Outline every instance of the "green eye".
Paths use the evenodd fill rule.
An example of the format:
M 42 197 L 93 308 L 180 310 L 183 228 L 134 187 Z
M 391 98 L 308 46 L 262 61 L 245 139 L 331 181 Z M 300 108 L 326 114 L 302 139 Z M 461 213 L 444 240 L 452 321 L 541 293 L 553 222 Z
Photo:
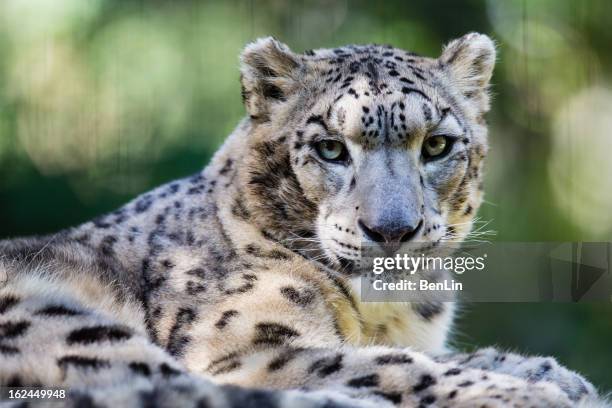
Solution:
M 323 140 L 316 143 L 315 146 L 317 152 L 321 158 L 327 161 L 337 162 L 341 162 L 346 160 L 348 156 L 347 150 L 344 144 L 338 141 L 334 140 Z
M 425 140 L 422 150 L 422 154 L 425 159 L 433 159 L 440 158 L 447 154 L 452 146 L 453 139 L 446 136 L 431 136 Z

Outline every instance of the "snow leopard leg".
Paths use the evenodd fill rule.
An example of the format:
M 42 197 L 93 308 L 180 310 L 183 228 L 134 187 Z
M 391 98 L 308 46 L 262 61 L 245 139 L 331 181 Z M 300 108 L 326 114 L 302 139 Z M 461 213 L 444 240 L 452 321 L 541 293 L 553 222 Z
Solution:
M 331 390 L 357 399 L 408 407 L 431 405 L 464 407 L 483 406 L 493 407 L 504 406 L 570 407 L 596 397 L 593 387 L 580 377 L 556 365 L 553 369 L 566 372 L 568 377 L 528 377 L 525 373 L 474 367 L 451 359 L 445 362 L 435 360 L 421 352 L 379 346 L 375 347 L 301 348 L 281 346 L 244 354 L 235 354 L 216 360 L 208 369 L 217 382 L 286 389 L 297 388 L 312 390 Z M 570 378 L 574 381 L 578 381 L 585 387 L 585 391 L 580 393 L 567 392 L 565 379 Z
M 515 353 L 505 352 L 491 347 L 487 347 L 470 353 L 456 353 L 436 357 L 436 361 L 454 364 L 460 368 L 474 368 L 513 376 L 524 379 L 529 383 L 546 382 L 553 383 L 560 387 L 567 395 L 571 401 L 577 402 L 586 397 L 592 397 L 597 395 L 595 388 L 576 373 L 562 366 L 552 357 L 523 356 Z
M 234 386 L 220 386 L 203 377 L 190 373 L 164 350 L 151 342 L 147 337 L 141 320 L 128 321 L 140 314 L 138 307 L 125 298 L 122 303 L 108 297 L 95 299 L 99 307 L 94 308 L 78 300 L 79 294 L 70 291 L 64 284 L 47 279 L 27 276 L 0 287 L 0 387 L 59 387 L 67 390 L 62 406 L 97 407 L 116 407 L 120 406 L 147 407 L 204 406 L 214 408 L 260 406 L 347 407 L 373 407 L 365 401 L 358 401 L 337 393 L 245 389 Z M 0 400 L 0 406 L 22 406 L 21 403 Z M 112 316 L 103 310 L 113 310 Z

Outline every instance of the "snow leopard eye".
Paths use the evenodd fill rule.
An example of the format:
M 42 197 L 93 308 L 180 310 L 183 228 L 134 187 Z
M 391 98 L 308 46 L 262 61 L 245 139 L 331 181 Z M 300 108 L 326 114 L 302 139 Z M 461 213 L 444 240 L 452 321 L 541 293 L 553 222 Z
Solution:
M 324 160 L 331 162 L 335 162 L 340 163 L 345 162 L 348 158 L 348 152 L 346 146 L 342 143 L 336 140 L 327 139 L 318 142 L 315 144 L 315 148 L 319 156 Z
M 454 143 L 455 139 L 449 136 L 437 135 L 426 138 L 422 148 L 422 155 L 425 160 L 432 160 L 439 159 L 447 155 L 450 151 Z

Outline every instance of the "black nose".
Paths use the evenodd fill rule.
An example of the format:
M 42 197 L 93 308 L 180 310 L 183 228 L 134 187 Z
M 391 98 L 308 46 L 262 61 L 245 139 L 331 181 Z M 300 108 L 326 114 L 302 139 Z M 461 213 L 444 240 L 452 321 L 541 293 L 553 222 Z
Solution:
M 417 234 L 423 223 L 421 219 L 417 225 L 386 224 L 376 225 L 366 225 L 360 218 L 358 221 L 358 225 L 369 239 L 375 242 L 380 243 L 397 244 L 409 241 Z

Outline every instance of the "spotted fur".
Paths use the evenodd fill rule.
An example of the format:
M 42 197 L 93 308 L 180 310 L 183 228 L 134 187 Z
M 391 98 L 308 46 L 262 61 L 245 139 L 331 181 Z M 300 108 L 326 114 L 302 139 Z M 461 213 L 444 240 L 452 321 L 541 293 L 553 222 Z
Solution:
M 452 304 L 437 303 L 370 305 L 359 300 L 353 278 L 360 249 L 381 237 L 396 239 L 394 229 L 403 228 L 401 238 L 415 242 L 424 251 L 448 241 L 460 241 L 470 232 L 472 218 L 481 203 L 482 162 L 487 150 L 484 116 L 489 107 L 488 86 L 495 58 L 494 44 L 484 35 L 470 34 L 450 43 L 436 60 L 385 45 L 348 46 L 296 54 L 274 39 L 261 39 L 247 46 L 241 57 L 242 94 L 248 114 L 202 172 L 147 192 L 118 210 L 77 227 L 49 236 L 0 242 L 0 385 L 70 386 L 69 406 L 200 406 L 223 407 L 262 406 L 364 407 L 397 406 L 571 406 L 596 396 L 592 385 L 549 358 L 528 358 L 487 349 L 472 355 L 452 354 L 445 345 L 452 318 Z M 424 139 L 441 133 L 456 141 L 444 159 L 425 162 L 421 155 Z M 330 163 L 317 154 L 317 142 L 334 139 L 347 148 L 343 163 Z

